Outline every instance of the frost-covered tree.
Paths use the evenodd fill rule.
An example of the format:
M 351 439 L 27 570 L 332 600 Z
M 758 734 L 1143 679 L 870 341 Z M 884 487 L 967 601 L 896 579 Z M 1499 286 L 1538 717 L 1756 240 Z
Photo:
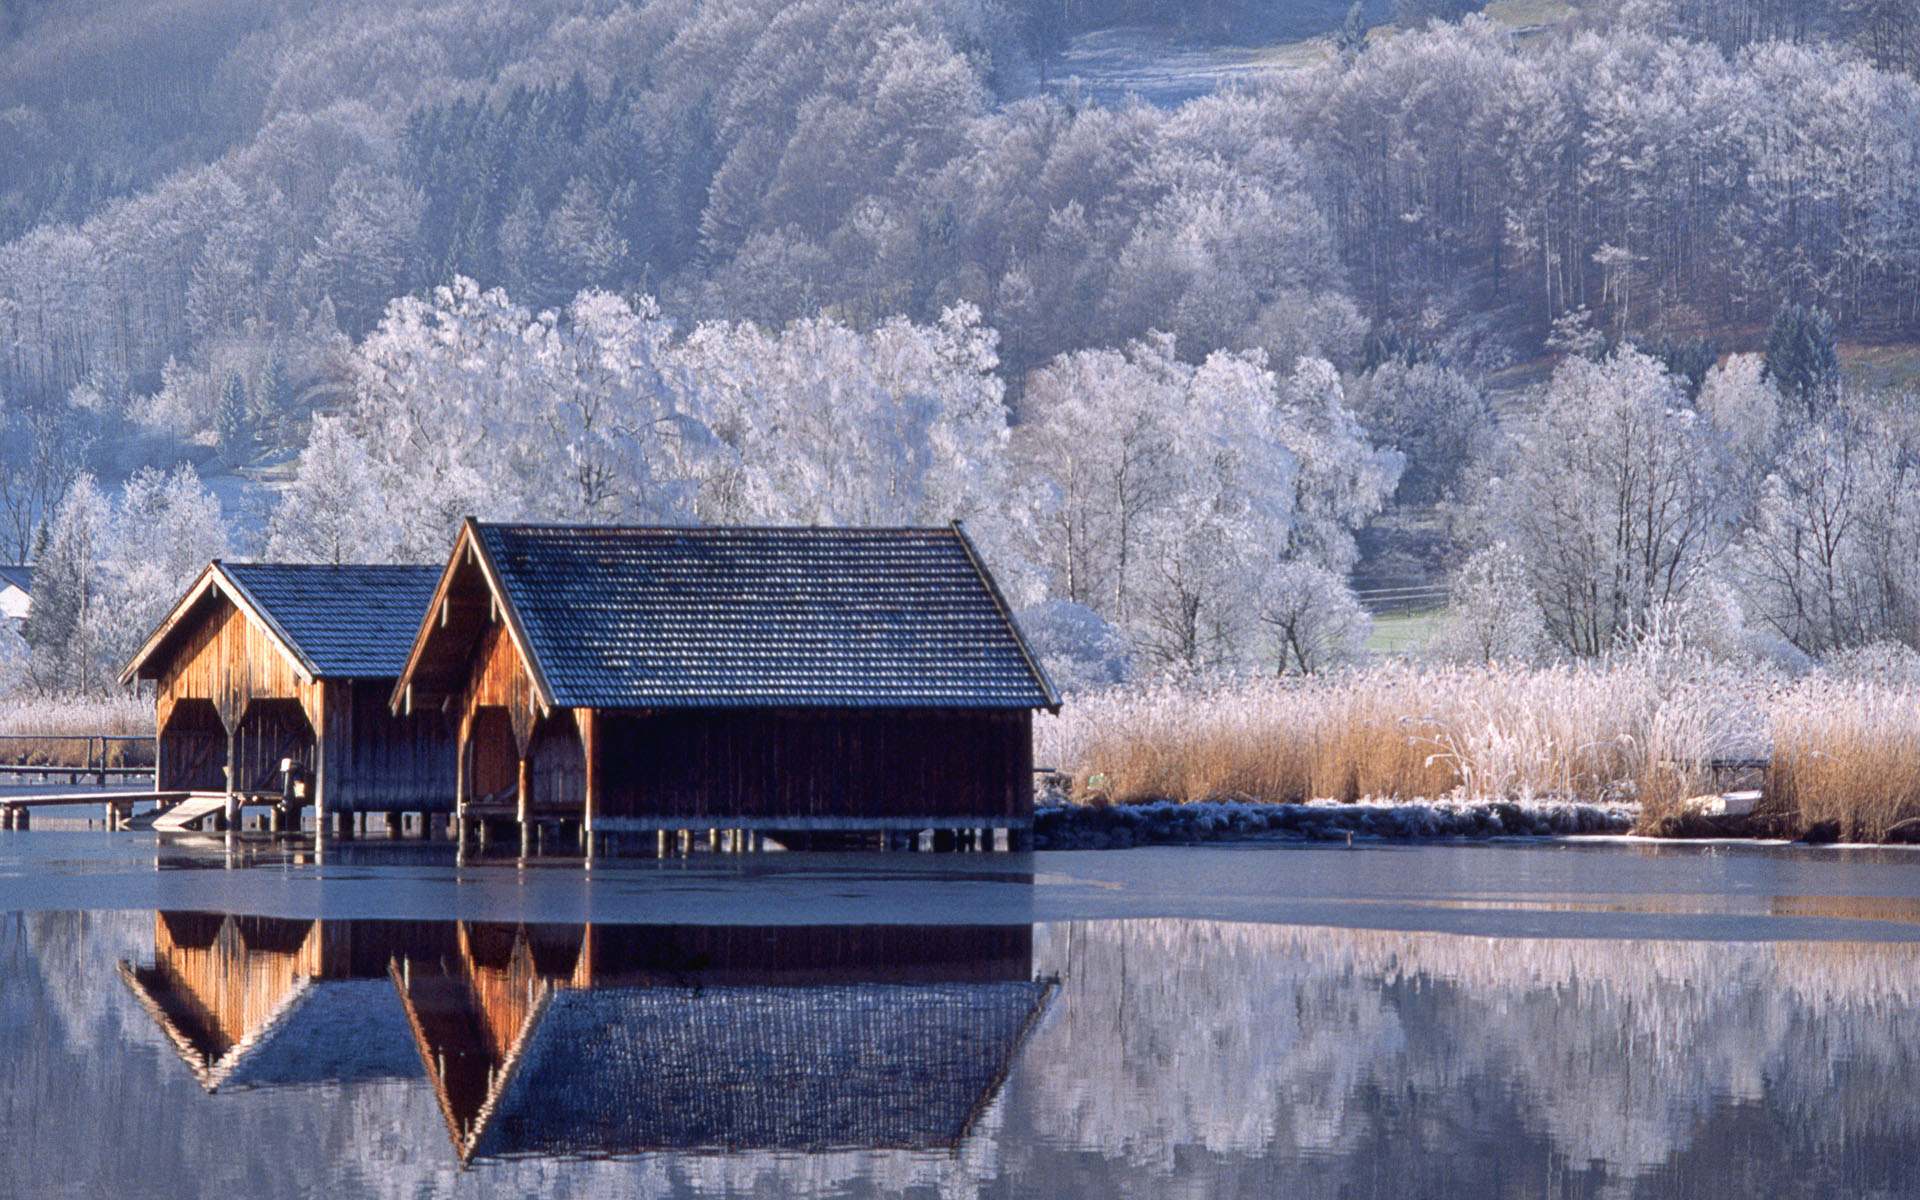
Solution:
M 1798 402 L 1810 418 L 1818 415 L 1834 402 L 1841 379 L 1831 316 L 1819 308 L 1788 303 L 1777 312 L 1769 328 L 1765 348 L 1766 374 L 1784 393 Z
M 109 593 L 106 564 L 111 552 L 112 506 L 90 475 L 83 474 L 75 479 L 48 525 L 45 544 L 36 561 L 34 603 L 22 631 L 30 652 L 27 676 L 31 686 L 44 693 L 71 693 L 91 690 L 99 685 L 101 661 L 109 640 L 106 598 Z
M 326 558 L 430 560 L 444 551 L 462 517 L 628 522 L 701 520 L 865 524 L 933 524 L 964 519 L 1019 603 L 1039 598 L 1027 581 L 1022 488 L 1007 469 L 1007 417 L 991 332 L 970 307 L 957 306 L 931 327 L 894 319 L 867 333 L 821 318 L 775 333 L 746 323 L 709 323 L 678 342 L 651 299 L 634 304 L 602 292 L 583 292 L 563 313 L 532 313 L 463 279 L 426 300 L 403 299 L 356 350 L 354 403 L 339 419 L 319 419 L 272 529 L 272 546 Z
M 172 605 L 195 574 L 227 549 L 228 535 L 217 500 L 202 485 L 192 467 L 184 465 L 168 473 L 146 468 L 128 479 L 117 505 L 86 474 L 74 482 L 49 527 L 46 546 L 36 565 L 34 604 L 23 630 L 29 652 L 26 676 L 30 685 L 45 693 L 75 693 L 107 690 L 124 661 Z
M 1759 625 L 1813 656 L 1885 639 L 1920 643 L 1920 481 L 1911 458 L 1884 423 L 1842 411 L 1796 435 L 1761 488 L 1753 520 L 1737 541 L 1735 558 L 1748 608 Z
M 531 314 L 498 291 L 485 291 L 464 278 L 426 300 L 401 299 L 353 354 L 354 398 L 339 423 L 319 421 L 272 534 L 278 547 L 309 546 L 323 557 L 431 560 L 442 554 L 463 517 L 615 521 L 688 519 L 697 482 L 686 458 L 706 437 L 701 421 L 682 409 L 683 392 L 666 380 L 659 357 L 671 328 L 649 301 L 636 308 L 602 293 L 583 293 L 567 314 Z M 336 473 L 365 483 L 365 493 L 347 493 Z
M 1548 647 L 1547 629 L 1539 603 L 1534 598 L 1530 573 L 1524 560 L 1505 541 L 1497 541 L 1473 554 L 1454 574 L 1450 582 L 1448 605 L 1429 648 L 1434 654 L 1452 661 L 1478 663 L 1503 662 L 1529 663 L 1537 660 Z
M 399 557 L 399 525 L 389 505 L 380 471 L 361 440 L 353 434 L 345 417 L 315 416 L 308 441 L 297 462 L 294 480 L 283 492 L 269 522 L 266 552 L 269 558 L 299 562 L 385 562 Z
M 1597 362 L 1578 357 L 1563 360 L 1533 417 L 1516 423 L 1496 461 L 1498 466 L 1474 512 L 1478 536 L 1487 544 L 1504 539 L 1526 564 L 1531 586 L 1555 641 L 1576 654 L 1597 655 L 1642 626 L 1651 607 L 1676 600 L 1685 580 L 1723 544 L 1729 518 L 1722 442 L 1698 413 L 1685 405 L 1674 382 L 1657 361 L 1624 347 Z
M 1439 502 L 1458 487 L 1463 470 L 1473 461 L 1492 429 L 1492 409 L 1480 387 L 1459 370 L 1429 362 L 1410 363 L 1390 357 L 1354 384 L 1353 408 L 1375 441 L 1404 453 L 1406 462 L 1395 497 L 1403 505 L 1426 506 Z
M 1029 646 L 1061 693 L 1087 691 L 1122 683 L 1130 676 L 1130 665 L 1124 635 L 1091 608 L 1065 599 L 1051 599 L 1027 608 L 1018 614 L 1021 630 Z
M 1020 458 L 1049 489 L 1036 527 L 1056 592 L 1108 614 L 1125 630 L 1148 667 L 1200 667 L 1266 658 L 1254 605 L 1269 568 L 1283 559 L 1303 559 L 1343 573 L 1353 562 L 1352 530 L 1381 507 L 1399 475 L 1399 455 L 1374 449 L 1345 403 L 1337 375 L 1323 360 L 1302 360 L 1285 381 L 1268 368 L 1263 354 L 1217 352 L 1195 367 L 1176 358 L 1171 337 L 1159 336 L 1133 345 L 1125 355 L 1101 350 L 1065 356 L 1034 376 L 1027 395 L 1029 419 L 1020 429 Z
M 70 488 L 82 473 L 94 439 L 71 410 L 43 410 L 10 412 L 4 424 L 9 452 L 0 456 L 0 550 L 14 563 L 27 563 Z
M 1276 564 L 1262 581 L 1257 602 L 1258 617 L 1276 644 L 1278 671 L 1309 674 L 1362 655 L 1373 621 L 1342 577 L 1311 561 L 1292 560 Z
M 237 458 L 245 453 L 252 439 L 252 425 L 245 383 L 238 372 L 230 372 L 221 387 L 217 404 L 215 432 L 219 449 L 230 458 Z
M 204 487 L 192 466 L 183 465 L 168 473 L 146 468 L 129 477 L 115 506 L 102 560 L 104 578 L 101 650 L 103 679 L 109 679 L 182 594 L 190 581 L 214 558 L 226 554 L 230 539 L 218 499 Z

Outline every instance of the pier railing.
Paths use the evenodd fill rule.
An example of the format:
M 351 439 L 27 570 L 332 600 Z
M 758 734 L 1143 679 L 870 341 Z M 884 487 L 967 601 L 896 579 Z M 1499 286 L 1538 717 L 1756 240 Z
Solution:
M 154 735 L 90 734 L 0 734 L 0 782 L 32 778 L 44 782 L 63 779 L 74 786 L 86 779 L 103 788 L 110 781 L 153 781 L 156 745 Z

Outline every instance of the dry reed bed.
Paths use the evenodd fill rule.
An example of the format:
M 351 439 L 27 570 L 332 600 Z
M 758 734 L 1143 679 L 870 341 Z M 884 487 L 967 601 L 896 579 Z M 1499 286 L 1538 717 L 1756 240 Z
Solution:
M 116 695 L 99 697 L 38 698 L 13 696 L 0 702 L 0 762 L 42 765 L 79 765 L 85 762 L 87 747 L 85 735 L 151 737 L 154 731 L 154 709 L 151 697 Z M 144 765 L 152 762 L 151 744 L 121 742 L 108 744 L 109 765 Z
M 1793 834 L 1832 821 L 1846 840 L 1879 840 L 1902 821 L 1920 816 L 1920 692 L 1910 682 L 1813 676 L 1795 681 L 1765 670 L 1654 653 L 1609 662 L 1532 668 L 1392 665 L 1310 678 L 1239 678 L 1198 683 L 1136 685 L 1075 698 L 1037 728 L 1036 761 L 1071 774 L 1073 800 L 1084 803 L 1227 800 L 1294 804 L 1315 799 L 1640 802 L 1643 829 L 1669 828 L 1684 799 L 1711 789 L 1713 758 L 1773 757 L 1764 811 L 1773 830 Z

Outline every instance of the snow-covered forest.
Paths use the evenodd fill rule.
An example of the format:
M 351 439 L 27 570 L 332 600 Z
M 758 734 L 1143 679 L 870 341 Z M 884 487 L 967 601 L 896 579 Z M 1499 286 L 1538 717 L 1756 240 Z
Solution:
M 1920 16 L 1903 0 L 1582 0 L 1535 27 L 1438 0 L 1324 6 L 1316 36 L 1274 68 L 1177 107 L 1091 103 L 1057 66 L 1074 37 L 1123 21 L 1185 46 L 1302 36 L 1242 0 L 1097 6 L 1070 0 L 426 0 L 401 6 L 349 0 L 3 0 L 0 15 L 0 557 L 37 562 L 40 602 L 13 671 L 45 692 L 95 687 L 212 553 L 328 560 L 436 560 L 460 518 L 968 524 L 1064 685 L 1222 665 L 1309 671 L 1361 652 L 1369 619 L 1349 583 L 1381 518 L 1429 530 L 1415 550 L 1455 597 L 1435 652 L 1480 660 L 1592 655 L 1682 618 L 1719 651 L 1794 661 L 1884 639 L 1920 646 L 1920 433 L 1904 383 L 1845 368 L 1920 337 Z

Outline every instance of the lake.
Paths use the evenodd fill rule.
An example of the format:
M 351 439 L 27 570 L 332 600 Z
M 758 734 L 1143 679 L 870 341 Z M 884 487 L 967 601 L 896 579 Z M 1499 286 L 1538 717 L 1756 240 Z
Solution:
M 1211 846 L 1063 854 L 703 855 L 657 861 L 456 863 L 447 845 L 373 840 L 312 851 L 252 841 L 33 830 L 0 835 L 0 1196 L 1483 1197 L 1920 1196 L 1920 857 L 1907 850 L 1586 841 L 1405 846 Z

